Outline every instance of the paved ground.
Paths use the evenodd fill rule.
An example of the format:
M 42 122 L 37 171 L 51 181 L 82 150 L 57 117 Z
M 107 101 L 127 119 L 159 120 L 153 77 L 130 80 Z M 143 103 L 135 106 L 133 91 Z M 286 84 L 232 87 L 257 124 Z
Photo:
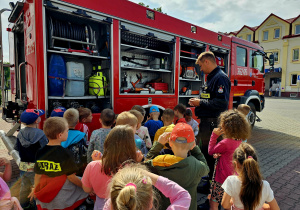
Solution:
M 258 152 L 261 170 L 265 179 L 269 182 L 281 209 L 284 210 L 300 210 L 300 100 L 285 99 L 277 98 L 266 98 L 266 106 L 262 113 L 256 113 L 262 120 L 262 122 L 257 122 L 252 132 L 252 137 L 247 141 L 254 146 Z M 199 203 L 203 202 L 205 197 L 204 195 L 199 194 Z
M 252 137 L 247 141 L 255 147 L 259 154 L 259 161 L 264 178 L 269 182 L 281 209 L 284 210 L 300 210 L 300 100 L 285 99 L 277 98 L 266 98 L 266 108 L 258 115 L 262 120 L 262 122 L 256 123 L 252 133 Z M 15 162 L 11 160 L 13 167 L 13 174 L 12 181 L 9 183 L 12 188 L 12 194 L 17 196 L 19 182 L 18 178 L 19 172 Z M 8 156 L 4 144 L 0 140 L 0 154 L 12 159 L 10 156 Z M 11 126 L 0 120 L 0 128 L 6 131 L 10 129 Z M 199 194 L 199 203 L 204 201 L 204 195 Z M 0 172 L 4 169 L 0 168 Z

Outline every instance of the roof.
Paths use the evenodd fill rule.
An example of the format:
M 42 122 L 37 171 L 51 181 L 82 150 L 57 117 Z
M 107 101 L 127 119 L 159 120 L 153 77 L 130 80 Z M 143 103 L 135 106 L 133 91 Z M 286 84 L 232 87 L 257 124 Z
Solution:
M 227 33 L 224 34 L 227 35 L 227 36 L 231 34 L 237 35 L 244 27 L 246 27 L 254 32 L 268 20 L 266 19 L 268 19 L 272 16 L 274 16 L 287 23 L 290 24 L 294 22 L 299 18 L 300 18 L 300 15 L 299 15 L 296 17 L 287 19 L 283 19 L 280 17 L 272 13 L 258 26 L 250 27 L 251 26 L 244 25 L 240 30 Z
M 280 17 L 272 13 L 255 29 L 261 28 L 260 27 L 272 16 L 273 16 L 287 23 L 291 23 L 287 21 L 288 20 L 283 19 Z

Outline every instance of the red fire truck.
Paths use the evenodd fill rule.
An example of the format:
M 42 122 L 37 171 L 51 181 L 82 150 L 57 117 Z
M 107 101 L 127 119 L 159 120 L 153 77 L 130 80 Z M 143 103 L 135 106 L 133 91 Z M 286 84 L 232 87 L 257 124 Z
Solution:
M 117 113 L 130 109 L 134 105 L 141 105 L 146 108 L 156 104 L 160 109 L 172 108 L 179 103 L 187 105 L 189 98 L 198 96 L 205 81 L 205 77 L 195 62 L 198 55 L 205 51 L 211 51 L 215 54 L 218 64 L 230 78 L 232 85 L 230 96 L 230 108 L 237 107 L 240 103 L 248 104 L 253 112 L 251 119 L 254 125 L 257 111 L 262 111 L 264 107 L 264 56 L 263 49 L 256 44 L 234 37 L 229 37 L 220 33 L 216 33 L 126 0 L 113 0 L 109 1 L 99 0 L 25 0 L 21 2 L 11 3 L 12 11 L 9 17 L 10 24 L 8 28 L 9 34 L 11 85 L 11 101 L 3 100 L 3 119 L 12 122 L 17 122 L 22 111 L 27 108 L 36 108 L 46 110 L 46 119 L 55 107 L 62 106 L 67 108 L 83 106 L 91 109 L 94 115 L 94 122 L 90 125 L 92 130 L 99 126 L 98 119 L 101 111 L 105 108 L 111 108 Z

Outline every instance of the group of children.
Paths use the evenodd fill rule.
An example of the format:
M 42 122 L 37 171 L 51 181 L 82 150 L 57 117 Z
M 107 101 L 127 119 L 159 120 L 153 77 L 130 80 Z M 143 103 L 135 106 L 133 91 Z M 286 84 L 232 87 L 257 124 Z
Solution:
M 196 137 L 199 132 L 198 122 L 194 120 L 192 111 L 181 104 L 177 104 L 173 109 L 166 109 L 161 113 L 157 106 L 150 107 L 149 112 L 150 116 L 143 125 L 146 114 L 145 109 L 137 104 L 130 110 L 117 115 L 110 109 L 105 109 L 101 112 L 100 119 L 101 127 L 91 133 L 85 123 L 92 122 L 92 112 L 86 108 L 75 109 L 59 107 L 53 110 L 50 117 L 44 122 L 43 131 L 37 128 L 44 111 L 28 109 L 21 114 L 21 122 L 26 126 L 18 133 L 16 147 L 19 152 L 21 160 L 20 166 L 21 178 L 20 203 L 24 209 L 32 209 L 35 205 L 40 209 L 74 209 L 89 205 L 94 202 L 94 209 L 197 209 L 197 187 L 203 177 L 209 173 L 209 168 L 200 147 L 196 145 Z M 249 138 L 250 132 L 250 127 L 245 114 L 237 110 L 230 110 L 221 114 L 219 120 L 219 127 L 214 130 L 211 136 L 208 152 L 216 158 L 215 170 L 211 186 L 210 209 L 217 209 L 219 204 L 226 208 L 254 210 L 266 207 L 265 201 L 269 203 L 270 209 L 279 209 L 270 187 L 267 182 L 262 180 L 259 170 L 256 153 L 252 146 L 242 142 Z M 217 138 L 222 135 L 224 139 L 217 143 Z M 248 108 L 244 106 L 239 110 L 244 110 Z

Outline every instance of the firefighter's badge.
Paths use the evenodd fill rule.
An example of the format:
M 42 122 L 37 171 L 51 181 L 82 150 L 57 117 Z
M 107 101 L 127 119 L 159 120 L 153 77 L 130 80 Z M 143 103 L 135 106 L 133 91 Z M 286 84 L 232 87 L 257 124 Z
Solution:
M 218 93 L 222 94 L 224 91 L 224 86 L 219 86 Z

